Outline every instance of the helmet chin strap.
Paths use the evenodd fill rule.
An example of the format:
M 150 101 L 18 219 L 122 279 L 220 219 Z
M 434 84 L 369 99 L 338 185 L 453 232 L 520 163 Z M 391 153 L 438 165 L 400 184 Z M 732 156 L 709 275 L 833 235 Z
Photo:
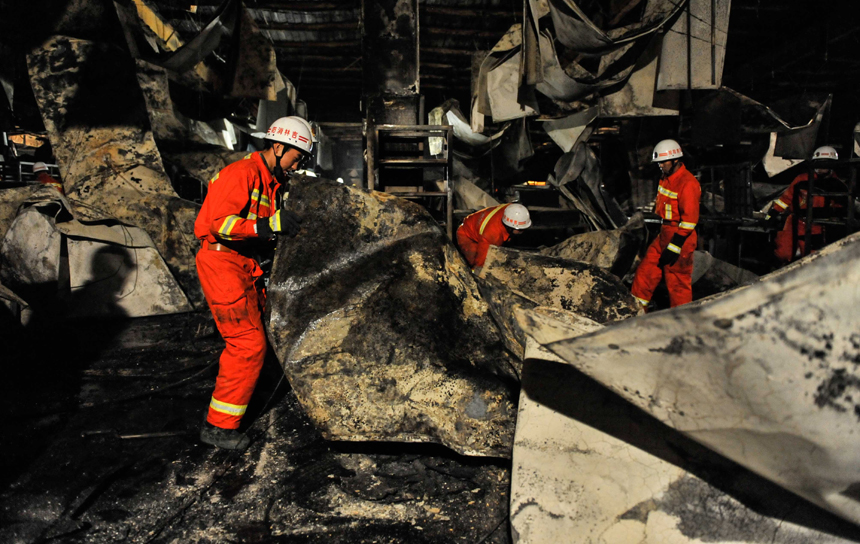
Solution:
M 275 154 L 275 165 L 273 169 L 273 174 L 276 180 L 282 185 L 286 185 L 289 181 L 288 175 L 284 171 L 281 165 L 281 160 L 284 155 L 286 150 L 286 146 L 282 146 L 282 151 L 280 155 Z

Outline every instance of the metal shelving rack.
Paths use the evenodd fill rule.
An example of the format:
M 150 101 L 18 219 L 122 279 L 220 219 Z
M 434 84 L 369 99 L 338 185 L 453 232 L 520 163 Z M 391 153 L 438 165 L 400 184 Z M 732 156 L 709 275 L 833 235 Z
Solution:
M 451 185 L 452 157 L 451 146 L 453 135 L 453 127 L 448 125 L 375 125 L 367 133 L 367 189 L 385 191 L 387 187 L 403 186 L 403 180 L 393 179 L 393 173 L 400 171 L 422 171 L 421 183 L 407 186 L 417 188 L 413 191 L 386 191 L 400 197 L 412 200 L 430 199 L 441 200 L 445 219 L 443 223 L 448 237 L 452 238 L 453 216 L 453 195 Z M 426 190 L 423 180 L 424 169 L 442 169 L 442 190 Z M 439 153 L 431 154 L 431 139 L 436 139 L 433 144 L 441 144 Z

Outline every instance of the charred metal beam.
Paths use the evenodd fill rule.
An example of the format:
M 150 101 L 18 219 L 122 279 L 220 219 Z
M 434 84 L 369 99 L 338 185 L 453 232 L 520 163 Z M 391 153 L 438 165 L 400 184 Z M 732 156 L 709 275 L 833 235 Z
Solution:
M 257 23 L 260 29 L 269 30 L 301 30 L 305 31 L 318 30 L 331 30 L 358 29 L 360 25 L 358 20 L 345 22 L 315 23 L 271 23 L 267 24 L 260 22 Z
M 428 14 L 449 15 L 460 17 L 482 17 L 509 18 L 519 20 L 522 16 L 522 12 L 518 11 L 491 9 L 484 9 L 478 10 L 466 8 L 444 6 L 426 6 L 422 9 Z
M 368 124 L 398 124 L 409 125 L 421 123 L 419 88 L 419 23 L 418 0 L 363 0 L 361 17 L 362 25 L 362 42 L 364 77 L 363 94 L 366 99 Z
M 309 42 L 283 41 L 277 40 L 272 42 L 276 49 L 296 49 L 307 50 L 313 48 L 347 48 L 354 49 L 360 45 L 360 40 L 354 40 L 333 41 L 325 42 Z

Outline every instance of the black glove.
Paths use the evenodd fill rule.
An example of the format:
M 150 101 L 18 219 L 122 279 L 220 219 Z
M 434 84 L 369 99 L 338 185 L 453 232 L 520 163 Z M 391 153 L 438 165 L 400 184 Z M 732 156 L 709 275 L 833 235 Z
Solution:
M 772 210 L 765 218 L 765 225 L 767 228 L 781 230 L 784 224 L 784 218 L 782 214 Z
M 676 232 L 673 236 L 670 242 L 662 252 L 658 262 L 658 266 L 661 267 L 674 265 L 679 260 L 681 249 L 687 237 Z
M 301 220 L 299 216 L 293 212 L 282 208 L 277 211 L 273 216 L 266 218 L 259 218 L 256 223 L 258 236 L 265 239 L 273 239 L 276 233 L 284 233 L 291 237 L 295 236 L 299 233 Z

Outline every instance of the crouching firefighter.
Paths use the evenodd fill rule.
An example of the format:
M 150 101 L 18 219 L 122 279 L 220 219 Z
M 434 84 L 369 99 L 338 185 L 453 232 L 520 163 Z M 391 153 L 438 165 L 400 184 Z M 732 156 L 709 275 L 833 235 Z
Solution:
M 675 140 L 663 140 L 654 147 L 651 162 L 658 164 L 661 174 L 655 205 L 655 212 L 663 218 L 660 234 L 650 245 L 636 272 L 631 291 L 634 296 L 643 306 L 647 306 L 660 280 L 664 278 L 669 294 L 670 306 L 675 307 L 692 301 L 692 281 L 693 253 L 697 246 L 697 236 L 695 230 L 699 217 L 699 205 L 701 190 L 698 180 L 689 172 L 679 158 L 684 157 L 680 146 Z
M 247 436 L 237 430 L 253 392 L 266 354 L 267 342 L 262 320 L 265 294 L 261 279 L 263 271 L 254 256 L 271 250 L 278 233 L 294 237 L 300 230 L 300 219 L 294 212 L 281 208 L 280 195 L 288 182 L 285 172 L 297 169 L 311 154 L 313 143 L 312 129 L 306 120 L 297 117 L 284 117 L 275 121 L 266 132 L 267 148 L 229 165 L 209 181 L 207 194 L 195 223 L 195 236 L 202 241 L 196 257 L 196 266 L 203 291 L 217 327 L 226 344 L 219 360 L 219 369 L 214 390 L 200 436 L 202 442 L 226 449 L 244 449 L 250 442 Z
M 531 226 L 532 222 L 527 208 L 520 204 L 514 203 L 500 205 L 483 209 L 471 214 L 466 217 L 456 233 L 457 243 L 461 252 L 469 265 L 475 273 L 479 273 L 485 262 L 490 246 L 500 246 L 510 239 L 512 235 L 518 234 Z

